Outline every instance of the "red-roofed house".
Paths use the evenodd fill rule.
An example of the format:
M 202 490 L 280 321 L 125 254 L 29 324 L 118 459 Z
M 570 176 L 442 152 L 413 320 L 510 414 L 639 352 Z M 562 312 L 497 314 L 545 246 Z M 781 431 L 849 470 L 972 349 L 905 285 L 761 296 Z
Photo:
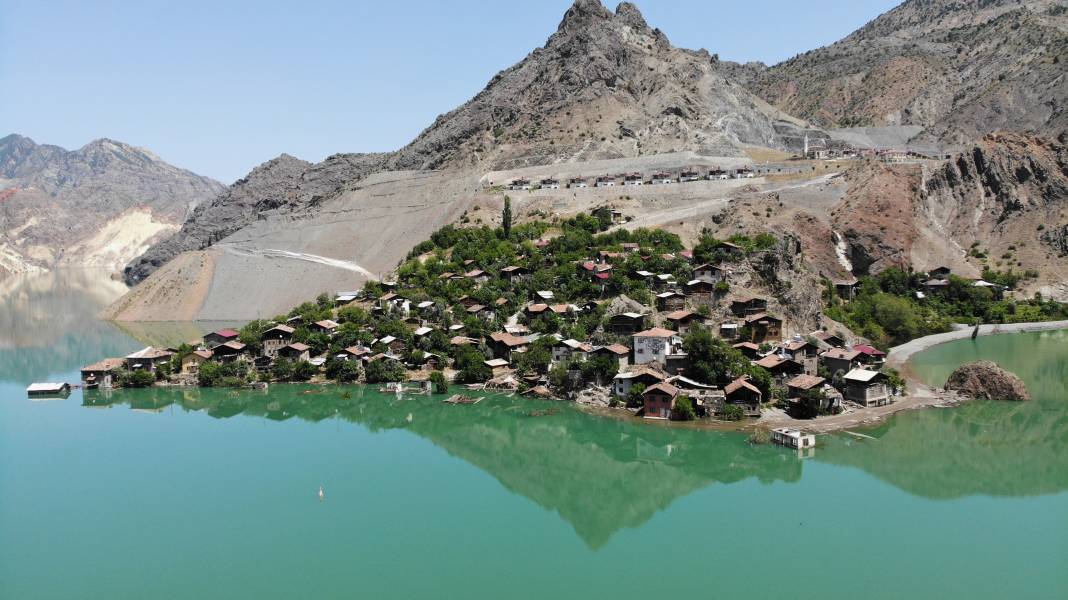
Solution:
M 644 405 L 643 417 L 653 419 L 669 419 L 679 393 L 679 389 L 670 384 L 663 382 L 652 385 L 642 393 Z

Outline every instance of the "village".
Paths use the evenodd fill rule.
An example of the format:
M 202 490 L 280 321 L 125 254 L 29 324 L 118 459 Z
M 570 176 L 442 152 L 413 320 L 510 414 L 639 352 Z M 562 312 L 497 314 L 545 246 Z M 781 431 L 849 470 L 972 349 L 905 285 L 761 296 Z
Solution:
M 405 390 L 407 381 L 425 391 L 446 392 L 450 383 L 478 390 L 509 391 L 628 411 L 649 420 L 755 420 L 768 411 L 783 411 L 803 420 L 838 413 L 845 407 L 879 406 L 892 402 L 903 386 L 895 372 L 884 372 L 885 352 L 835 331 L 800 331 L 774 310 L 778 300 L 732 284 L 748 262 L 780 243 L 769 233 L 718 240 L 708 236 L 690 250 L 676 236 L 661 230 L 607 231 L 620 216 L 605 206 L 554 226 L 541 222 L 502 227 L 444 228 L 414 250 L 391 281 L 371 281 L 361 290 L 324 294 L 274 319 L 255 321 L 239 329 L 222 329 L 173 348 L 148 347 L 124 357 L 107 358 L 81 369 L 82 385 L 88 389 L 157 385 L 266 386 L 268 382 L 326 382 L 379 384 L 384 392 Z M 799 447 L 812 443 L 796 430 L 775 430 L 776 441 Z M 840 301 L 849 302 L 859 282 L 851 280 L 832 285 Z

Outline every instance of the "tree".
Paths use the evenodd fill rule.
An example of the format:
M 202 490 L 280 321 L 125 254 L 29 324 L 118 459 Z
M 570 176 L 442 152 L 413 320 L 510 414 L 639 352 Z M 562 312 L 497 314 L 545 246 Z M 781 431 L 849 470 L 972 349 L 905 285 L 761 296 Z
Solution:
M 646 388 L 645 384 L 639 383 L 631 385 L 627 398 L 627 406 L 630 408 L 640 408 L 644 406 L 644 399 L 643 394 Z
M 335 380 L 339 383 L 352 383 L 359 379 L 361 372 L 358 361 L 349 360 L 332 359 L 326 363 L 325 372 L 326 376 L 330 379 Z
M 156 379 L 152 372 L 145 370 L 136 370 L 134 371 L 125 371 L 121 372 L 118 378 L 121 387 L 140 388 L 150 387 L 154 384 Z
M 311 362 L 301 360 L 296 362 L 293 366 L 291 377 L 292 380 L 297 381 L 307 381 L 318 372 L 318 368 L 310 363 Z
M 448 392 L 448 382 L 442 372 L 438 371 L 433 371 L 430 376 L 430 381 L 433 387 L 433 392 L 439 394 L 444 394 Z
M 485 364 L 485 356 L 475 348 L 469 345 L 460 345 L 454 351 L 454 366 L 457 371 L 456 380 L 462 383 L 479 383 L 488 380 L 492 375 L 492 369 Z
M 717 411 L 717 415 L 720 420 L 729 421 L 741 421 L 745 416 L 744 410 L 741 406 L 734 404 L 725 404 Z
M 687 395 L 679 395 L 676 399 L 675 406 L 673 410 L 672 417 L 674 420 L 687 421 L 691 421 L 695 419 L 695 413 L 692 401 Z
M 365 371 L 365 376 L 368 383 L 398 382 L 406 380 L 407 373 L 403 366 L 394 360 L 384 359 L 380 359 L 367 364 Z
M 826 413 L 826 396 L 821 389 L 810 389 L 803 392 L 800 396 L 797 401 L 791 404 L 788 411 L 793 418 L 804 419 L 812 419 Z
M 512 223 L 512 213 L 510 197 L 506 195 L 504 199 L 504 206 L 502 214 L 502 226 L 504 237 L 507 240 L 511 239 Z
M 291 360 L 283 357 L 280 357 L 276 359 L 271 367 L 271 373 L 274 379 L 278 381 L 287 381 L 291 379 L 293 370 L 293 364 Z M 203 377 L 204 369 L 207 363 L 200 368 L 201 377 Z

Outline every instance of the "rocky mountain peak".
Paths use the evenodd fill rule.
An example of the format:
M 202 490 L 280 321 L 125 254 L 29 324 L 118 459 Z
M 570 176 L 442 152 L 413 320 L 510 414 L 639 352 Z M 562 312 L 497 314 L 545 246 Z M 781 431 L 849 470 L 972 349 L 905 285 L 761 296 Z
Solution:
M 602 4 L 601 0 L 575 0 L 574 4 L 566 11 L 558 27 L 558 31 L 563 32 L 579 31 L 593 25 L 599 21 L 603 22 L 610 20 L 614 15 Z

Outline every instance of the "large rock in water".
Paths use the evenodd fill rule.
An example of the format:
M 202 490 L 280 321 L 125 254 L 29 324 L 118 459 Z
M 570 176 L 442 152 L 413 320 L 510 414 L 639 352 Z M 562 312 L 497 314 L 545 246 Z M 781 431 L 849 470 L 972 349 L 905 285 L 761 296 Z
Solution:
M 1016 375 L 1003 369 L 991 361 L 978 361 L 963 365 L 952 373 L 946 383 L 946 389 L 955 391 L 963 395 L 974 398 L 1018 401 L 1023 400 L 1030 400 L 1030 395 L 1023 381 Z

